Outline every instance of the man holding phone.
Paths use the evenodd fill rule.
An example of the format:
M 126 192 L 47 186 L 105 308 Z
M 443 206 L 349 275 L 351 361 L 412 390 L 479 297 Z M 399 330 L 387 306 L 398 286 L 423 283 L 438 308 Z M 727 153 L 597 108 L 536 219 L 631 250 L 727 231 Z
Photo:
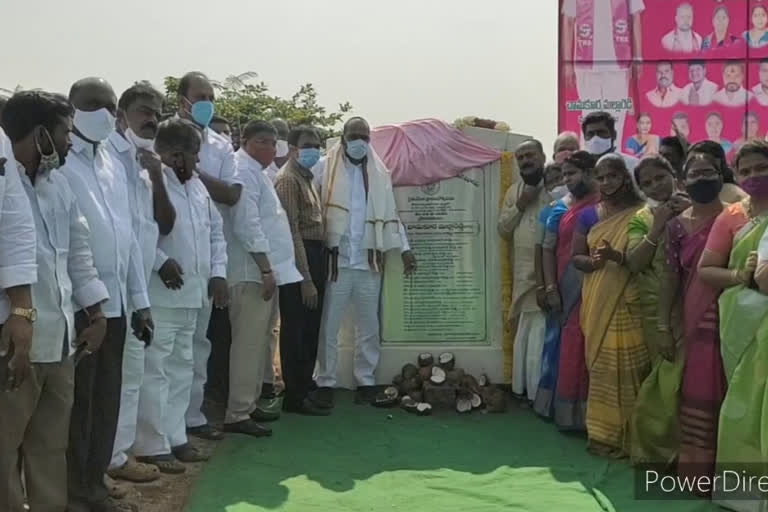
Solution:
M 0 495 L 7 510 L 23 510 L 26 501 L 31 510 L 64 510 L 67 506 L 67 464 L 66 451 L 71 409 L 74 399 L 74 353 L 77 359 L 92 357 L 100 348 L 107 331 L 107 320 L 100 307 L 109 295 L 96 270 L 89 242 L 89 228 L 65 177 L 55 170 L 63 163 L 69 152 L 73 110 L 66 97 L 39 91 L 25 91 L 12 96 L 1 118 L 12 141 L 16 160 L 5 164 L 6 177 L 19 178 L 30 203 L 37 235 L 36 243 L 37 281 L 32 287 L 32 297 L 37 310 L 23 321 L 29 324 L 39 317 L 33 334 L 30 355 L 32 369 L 28 379 L 13 393 L 0 393 Z M 85 309 L 86 326 L 75 339 L 74 302 Z M 19 453 L 24 457 L 25 499 L 17 464 Z M 0 295 L 0 307 L 8 307 L 9 296 L 4 291 Z

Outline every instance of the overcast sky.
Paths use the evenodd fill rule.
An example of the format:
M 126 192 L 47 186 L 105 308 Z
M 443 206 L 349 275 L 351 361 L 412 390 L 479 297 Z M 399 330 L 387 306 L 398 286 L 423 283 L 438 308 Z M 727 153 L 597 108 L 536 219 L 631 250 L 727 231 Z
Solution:
M 507 121 L 514 131 L 541 138 L 549 149 L 556 134 L 556 85 L 557 1 L 549 0 L 221 0 L 214 1 L 184 0 L 3 0 L 0 47 L 6 50 L 0 60 L 0 87 L 42 88 L 66 92 L 74 80 L 96 74 L 109 79 L 118 94 L 136 80 L 147 79 L 161 87 L 163 77 L 197 69 L 216 79 L 255 70 L 275 94 L 289 96 L 305 81 L 315 84 L 322 104 L 332 109 L 341 101 L 351 101 L 357 114 L 367 118 L 375 125 L 435 116 L 448 121 L 470 115 Z

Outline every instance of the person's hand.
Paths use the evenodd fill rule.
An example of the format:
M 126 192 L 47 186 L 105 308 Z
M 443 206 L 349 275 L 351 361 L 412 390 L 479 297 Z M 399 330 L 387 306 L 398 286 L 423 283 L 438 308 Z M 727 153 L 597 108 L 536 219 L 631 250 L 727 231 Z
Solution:
M 617 263 L 621 262 L 621 253 L 613 249 L 609 242 L 603 239 L 598 247 L 593 251 L 592 258 L 593 264 L 596 269 L 604 267 L 607 261 L 613 261 Z
M 558 289 L 552 288 L 546 292 L 546 298 L 548 307 L 550 311 L 554 313 L 558 313 L 562 311 L 562 302 L 560 294 Z
M 536 288 L 536 301 L 538 306 L 542 311 L 547 312 L 549 309 L 547 302 L 546 291 L 544 286 L 540 286 Z
M 140 166 L 147 170 L 151 178 L 155 179 L 162 176 L 162 162 L 160 158 L 156 153 L 143 149 L 137 149 L 137 155 Z
M 150 346 L 154 329 L 154 324 L 150 309 L 148 308 L 135 311 L 135 325 L 133 325 L 133 333 L 136 338 L 144 341 L 146 346 Z M 148 336 L 144 336 L 145 331 L 149 331 Z
M 516 206 L 518 210 L 523 211 L 529 206 L 537 200 L 540 191 L 539 187 L 535 186 L 525 185 L 521 194 L 517 201 Z
M 680 215 L 684 211 L 690 207 L 692 203 L 690 198 L 687 193 L 681 192 L 677 192 L 672 195 L 672 197 L 668 200 L 668 204 L 674 216 Z
M 208 291 L 209 297 L 213 299 L 214 308 L 222 309 L 228 306 L 229 297 L 227 281 L 223 278 L 219 277 L 210 278 L 209 285 L 209 289 Z
M 755 272 L 757 268 L 758 260 L 758 254 L 755 250 L 749 253 L 749 254 L 745 264 L 745 267 L 737 272 L 737 275 L 739 282 L 745 286 L 749 286 L 752 281 Z
M 668 221 L 676 215 L 674 211 L 670 200 L 652 210 L 653 219 L 651 228 L 649 234 L 649 238 L 658 239 L 663 232 Z
M 32 323 L 28 319 L 15 315 L 11 315 L 6 321 L 0 332 L 0 357 L 7 355 L 12 347 L 14 352 L 8 363 L 8 378 L 6 383 L 0 383 L 0 385 L 5 385 L 7 391 L 12 391 L 17 390 L 28 376 L 31 369 L 29 354 L 31 347 L 33 331 Z
M 563 77 L 565 81 L 566 87 L 572 88 L 576 86 L 576 81 L 574 64 L 571 62 L 565 62 L 563 70 Z
M 184 284 L 183 277 L 183 271 L 180 265 L 173 259 L 168 258 L 159 270 L 158 273 L 166 287 L 172 290 L 179 290 Z
M 405 277 L 409 277 L 416 271 L 417 267 L 417 263 L 416 258 L 412 251 L 408 250 L 401 254 Z
M 676 343 L 670 328 L 666 326 L 659 325 L 657 328 L 658 339 L 657 344 L 659 348 L 660 355 L 666 360 L 670 362 L 674 362 L 676 355 Z
M 306 280 L 301 283 L 301 288 L 302 300 L 305 306 L 306 307 L 311 310 L 315 310 L 318 306 L 318 293 L 316 288 L 311 280 Z
M 276 280 L 274 275 L 274 271 L 266 273 L 267 274 L 262 273 L 262 280 L 263 292 L 262 297 L 265 302 L 271 300 L 274 295 L 277 288 Z
M 101 316 L 84 329 L 82 331 L 78 336 L 74 344 L 78 347 L 85 344 L 85 350 L 88 355 L 95 353 L 100 349 L 107 332 L 107 321 L 105 317 Z

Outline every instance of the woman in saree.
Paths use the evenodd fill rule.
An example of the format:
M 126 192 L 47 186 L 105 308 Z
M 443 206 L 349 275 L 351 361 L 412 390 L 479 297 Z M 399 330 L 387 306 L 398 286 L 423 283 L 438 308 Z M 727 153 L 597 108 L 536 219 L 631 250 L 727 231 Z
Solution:
M 602 197 L 598 204 L 582 211 L 573 241 L 573 261 L 575 267 L 585 273 L 582 290 L 581 327 L 584 334 L 586 361 L 589 377 L 589 385 L 586 419 L 589 451 L 598 455 L 616 458 L 626 457 L 630 452 L 629 422 L 640 386 L 650 371 L 650 362 L 643 335 L 641 320 L 630 313 L 627 298 L 633 294 L 631 274 L 626 265 L 626 253 L 629 223 L 643 205 L 624 160 L 618 155 L 610 154 L 601 158 L 595 169 L 595 176 Z
M 720 158 L 700 143 L 692 146 L 684 167 L 684 185 L 693 205 L 668 223 L 665 240 L 667 258 L 659 300 L 657 336 L 661 345 L 671 347 L 675 346 L 673 306 L 682 291 L 683 317 L 683 331 L 682 352 L 684 364 L 679 406 L 680 440 L 677 471 L 684 476 L 710 475 L 715 456 L 718 413 L 725 389 L 719 346 L 717 303 L 718 291 L 703 281 L 697 266 L 706 245 L 715 220 L 723 209 L 723 203 L 718 199 L 724 182 Z M 661 352 L 671 355 L 671 350 Z
M 742 202 L 731 205 L 719 216 L 712 230 L 699 266 L 702 279 L 723 292 L 719 299 L 720 317 L 721 354 L 728 388 L 720 413 L 717 461 L 718 471 L 743 469 L 753 476 L 763 476 L 768 468 L 768 412 L 766 408 L 768 371 L 768 296 L 761 292 L 768 291 L 768 234 L 768 143 L 759 140 L 745 144 L 736 157 L 736 179 L 750 197 Z M 756 511 L 768 510 L 768 502 L 735 500 L 727 501 L 727 495 L 716 493 L 715 498 L 719 503 L 735 510 Z M 754 274 L 759 263 L 760 271 Z M 762 461 L 763 467 L 756 467 Z
M 574 267 L 572 260 L 572 241 L 580 214 L 599 200 L 594 174 L 595 157 L 584 151 L 576 151 L 563 162 L 563 178 L 570 194 L 570 200 L 561 202 L 556 205 L 548 218 L 542 256 L 548 308 L 553 314 L 559 316 L 560 331 L 548 331 L 544 352 L 544 364 L 556 372 L 556 379 L 542 392 L 554 392 L 554 421 L 559 429 L 565 431 L 584 431 L 588 382 L 584 353 L 584 339 L 580 325 L 581 286 L 583 274 Z
M 631 315 L 641 319 L 644 339 L 651 359 L 651 372 L 642 384 L 638 393 L 636 405 L 630 420 L 630 432 L 632 437 L 630 457 L 633 463 L 670 463 L 676 459 L 679 446 L 678 397 L 682 377 L 683 359 L 677 348 L 658 344 L 658 302 L 665 262 L 664 240 L 663 236 L 668 221 L 690 206 L 687 195 L 677 192 L 675 170 L 664 157 L 649 157 L 642 160 L 634 171 L 636 182 L 647 198 L 647 204 L 637 212 L 629 223 L 626 263 L 633 276 L 634 286 L 628 288 L 637 294 L 626 294 L 626 300 Z M 675 310 L 676 341 L 681 338 L 679 302 Z

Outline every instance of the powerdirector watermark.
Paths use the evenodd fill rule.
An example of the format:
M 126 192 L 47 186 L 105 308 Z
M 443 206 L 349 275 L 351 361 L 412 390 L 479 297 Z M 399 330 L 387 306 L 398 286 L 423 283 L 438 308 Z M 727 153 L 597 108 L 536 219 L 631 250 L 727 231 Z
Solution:
M 634 467 L 635 495 L 636 500 L 693 500 L 709 497 L 720 502 L 729 501 L 768 501 L 768 464 L 764 463 L 745 464 L 722 464 L 715 468 L 708 464 L 680 463 L 675 467 L 671 467 L 667 464 L 640 464 Z

